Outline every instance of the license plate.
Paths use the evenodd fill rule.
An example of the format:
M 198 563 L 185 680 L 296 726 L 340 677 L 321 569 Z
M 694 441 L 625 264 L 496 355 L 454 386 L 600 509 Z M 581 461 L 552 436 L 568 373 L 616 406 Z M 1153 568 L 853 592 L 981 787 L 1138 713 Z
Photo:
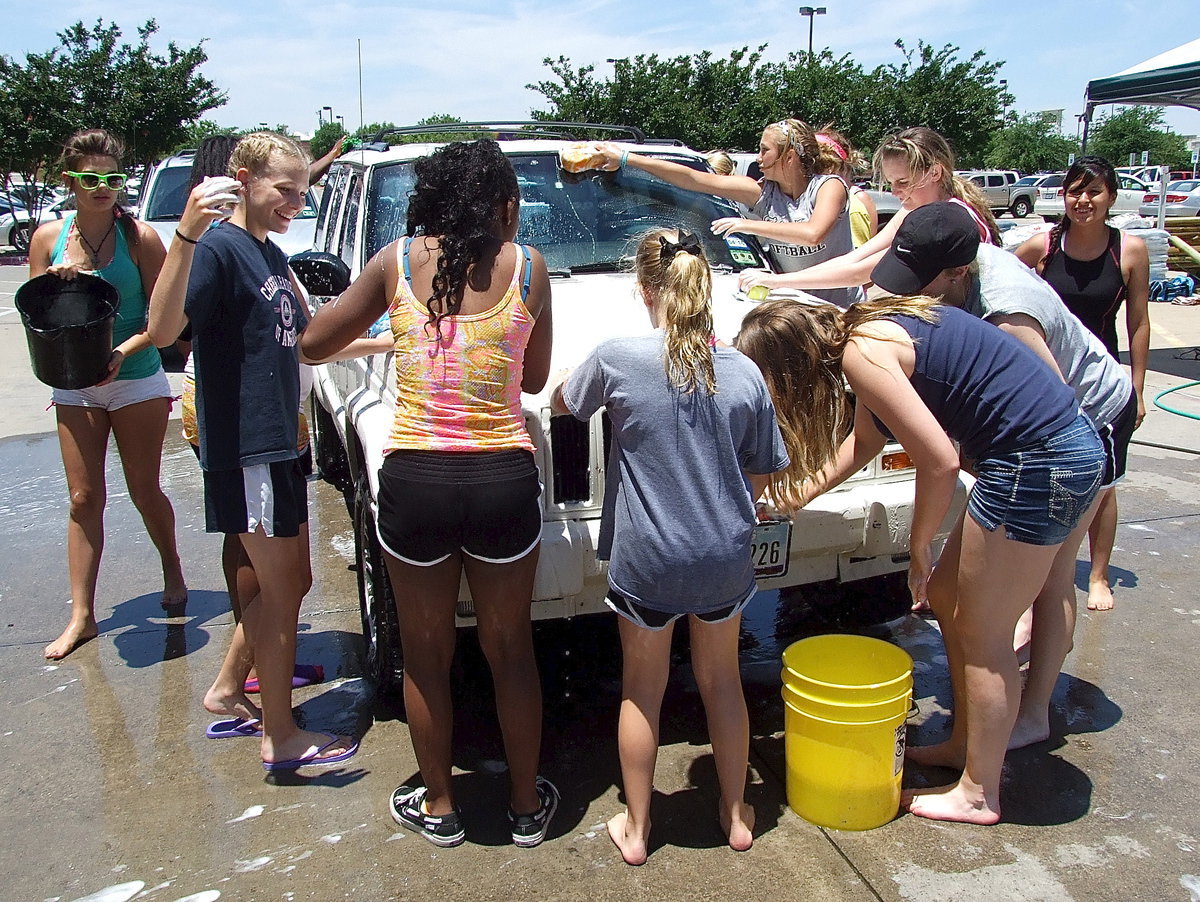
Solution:
M 752 540 L 752 558 L 756 578 L 781 577 L 788 573 L 791 530 L 791 521 L 787 520 L 761 522 L 755 525 Z
M 1053 190 L 1047 190 L 1042 192 L 1043 199 L 1055 199 L 1057 192 Z

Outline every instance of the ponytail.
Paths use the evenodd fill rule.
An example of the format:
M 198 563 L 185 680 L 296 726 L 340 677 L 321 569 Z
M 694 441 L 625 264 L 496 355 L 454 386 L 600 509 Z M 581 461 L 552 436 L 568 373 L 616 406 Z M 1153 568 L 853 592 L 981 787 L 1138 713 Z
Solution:
M 717 391 L 713 354 L 714 332 L 711 304 L 711 270 L 698 237 L 692 233 L 663 229 L 648 233 L 639 243 L 636 259 L 637 280 L 642 287 L 651 291 L 657 299 L 664 330 L 664 368 L 670 385 L 690 394 L 701 386 L 711 395 Z

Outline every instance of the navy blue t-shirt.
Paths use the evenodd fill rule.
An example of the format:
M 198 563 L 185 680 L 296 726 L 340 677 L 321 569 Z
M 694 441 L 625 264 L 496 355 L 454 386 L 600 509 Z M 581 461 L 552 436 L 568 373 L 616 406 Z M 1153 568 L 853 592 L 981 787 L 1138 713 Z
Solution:
M 930 324 L 914 316 L 900 315 L 885 317 L 905 329 L 913 340 L 916 358 L 911 384 L 947 434 L 960 444 L 965 455 L 976 460 L 1016 450 L 1070 425 L 1080 412 L 1073 390 L 1036 354 L 1014 337 L 958 308 L 940 306 L 935 309 L 938 320 Z M 875 421 L 891 436 L 876 416 Z
M 292 290 L 286 254 L 269 240 L 261 242 L 236 225 L 226 223 L 205 233 L 195 249 L 184 309 L 191 323 L 196 382 L 196 404 L 201 466 L 209 471 L 234 469 L 296 458 L 299 398 L 298 337 L 308 320 L 301 303 Z

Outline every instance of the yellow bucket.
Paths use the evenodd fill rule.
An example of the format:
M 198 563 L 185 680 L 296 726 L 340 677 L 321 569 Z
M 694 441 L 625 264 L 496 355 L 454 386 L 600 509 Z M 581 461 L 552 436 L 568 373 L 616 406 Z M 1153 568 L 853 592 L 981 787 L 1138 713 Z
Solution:
M 802 640 L 789 646 L 783 656 L 783 699 L 785 703 L 785 745 L 788 804 L 797 814 L 818 825 L 845 830 L 867 830 L 889 822 L 898 811 L 905 744 L 905 724 L 911 703 L 912 661 L 907 652 L 881 640 L 851 635 L 825 635 Z

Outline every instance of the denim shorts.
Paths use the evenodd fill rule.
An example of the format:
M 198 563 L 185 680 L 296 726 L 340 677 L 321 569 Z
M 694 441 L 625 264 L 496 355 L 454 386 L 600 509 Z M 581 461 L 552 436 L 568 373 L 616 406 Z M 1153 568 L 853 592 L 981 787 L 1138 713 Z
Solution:
M 1105 450 L 1090 419 L 1081 413 L 1072 424 L 1045 438 L 1017 450 L 988 457 L 977 462 L 975 469 L 977 479 L 968 500 L 967 511 L 976 522 L 990 532 L 1004 525 L 1008 539 L 1034 545 L 1057 545 L 1065 540 L 1091 505 L 1105 476 L 1106 462 Z
M 123 380 L 119 379 L 105 385 L 76 390 L 62 389 L 53 389 L 52 400 L 55 405 L 97 408 L 111 411 L 156 398 L 173 398 L 173 391 L 162 368 L 147 377 Z

